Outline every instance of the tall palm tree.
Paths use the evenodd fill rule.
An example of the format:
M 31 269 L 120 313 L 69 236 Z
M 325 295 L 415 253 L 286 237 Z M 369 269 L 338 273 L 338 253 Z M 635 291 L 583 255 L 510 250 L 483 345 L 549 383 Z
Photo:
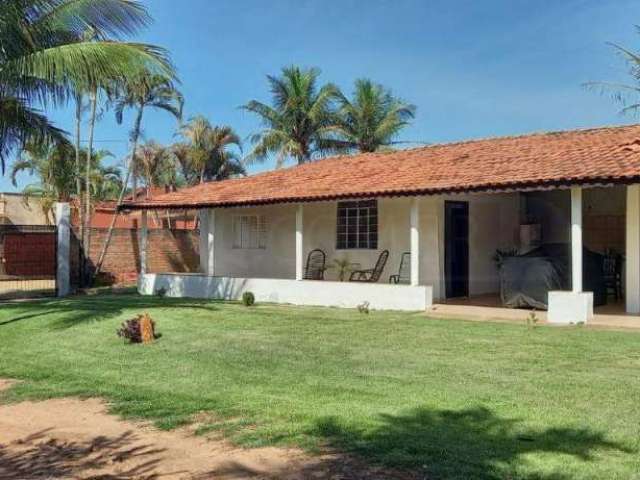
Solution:
M 111 39 L 134 33 L 149 21 L 148 13 L 139 2 L 132 0 L 5 0 L 0 3 L 0 95 L 0 165 L 4 171 L 8 154 L 28 143 L 43 143 L 62 140 L 64 133 L 53 125 L 38 108 L 52 102 L 56 104 L 67 100 L 79 89 L 103 79 L 124 78 L 141 70 L 148 70 L 160 74 L 170 74 L 172 70 L 164 50 L 150 45 L 112 41 Z M 98 40 L 89 42 L 80 40 L 87 29 L 93 29 Z
M 228 125 L 214 126 L 202 115 L 191 118 L 178 132 L 188 141 L 182 147 L 178 146 L 174 151 L 185 173 L 185 178 L 191 179 L 192 183 L 226 179 L 234 175 L 244 175 L 246 172 L 239 153 L 242 153 L 242 145 L 239 135 Z M 235 145 L 237 151 L 231 149 Z
M 182 111 L 184 100 L 182 96 L 171 79 L 165 76 L 157 75 L 144 75 L 137 77 L 131 78 L 120 91 L 116 91 L 114 102 L 115 113 L 117 122 L 121 124 L 123 120 L 124 109 L 131 108 L 135 110 L 135 118 L 133 127 L 131 131 L 131 150 L 130 159 L 135 159 L 138 143 L 142 129 L 142 120 L 145 109 L 150 108 L 166 111 L 180 121 L 182 117 Z M 137 188 L 137 176 L 132 172 L 132 168 L 128 168 L 127 179 L 132 175 L 132 189 L 134 196 Z
M 182 94 L 177 90 L 172 77 L 165 75 L 154 75 L 142 74 L 130 76 L 120 88 L 116 88 L 112 93 L 116 119 L 119 124 L 123 122 L 124 109 L 129 108 L 135 109 L 135 118 L 133 127 L 131 131 L 131 152 L 123 186 L 117 201 L 117 206 L 122 205 L 130 177 L 134 178 L 132 185 L 133 199 L 137 192 L 137 176 L 133 170 L 134 165 L 137 154 L 138 142 L 141 134 L 143 116 L 145 109 L 149 108 L 167 111 L 179 121 L 182 117 L 182 110 L 184 102 Z M 96 265 L 94 277 L 99 274 L 112 237 L 119 212 L 116 207 L 112 220 Z
M 390 90 L 367 79 L 358 79 L 355 83 L 355 89 L 351 100 L 340 92 L 338 96 L 340 106 L 337 117 L 336 136 L 326 141 L 325 146 L 340 151 L 374 152 L 382 148 L 387 148 L 399 143 L 395 140 L 402 129 L 406 127 L 415 116 L 416 106 L 405 103 L 393 96 Z
M 281 76 L 267 76 L 272 95 L 272 105 L 267 105 L 253 99 L 241 108 L 259 116 L 264 124 L 264 129 L 250 138 L 255 147 L 248 157 L 249 161 L 263 161 L 270 155 L 275 155 L 277 167 L 281 167 L 290 156 L 299 164 L 307 162 L 315 155 L 322 155 L 324 151 L 322 146 L 323 140 L 331 134 L 334 126 L 332 111 L 332 103 L 339 90 L 331 83 L 318 88 L 319 70 L 315 68 L 305 69 L 295 66 L 283 68 Z

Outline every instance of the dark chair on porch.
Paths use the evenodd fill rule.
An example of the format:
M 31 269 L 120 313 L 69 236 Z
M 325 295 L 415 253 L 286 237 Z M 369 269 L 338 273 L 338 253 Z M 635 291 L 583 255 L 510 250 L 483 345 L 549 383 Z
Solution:
M 389 256 L 389 251 L 384 249 L 380 254 L 374 268 L 365 270 L 356 270 L 352 272 L 350 276 L 349 281 L 354 282 L 361 282 L 374 283 L 378 282 L 381 276 Z
M 325 265 L 326 259 L 326 255 L 323 250 L 319 249 L 315 249 L 308 253 L 303 279 L 306 280 L 324 280 Z
M 389 283 L 398 284 L 406 284 L 410 283 L 410 279 L 411 265 L 410 267 L 411 256 L 410 252 L 404 252 L 401 257 L 398 273 L 390 276 L 389 279 Z
M 608 295 L 612 293 L 616 301 L 622 298 L 622 255 L 610 249 L 606 251 L 603 261 L 604 284 L 606 293 Z

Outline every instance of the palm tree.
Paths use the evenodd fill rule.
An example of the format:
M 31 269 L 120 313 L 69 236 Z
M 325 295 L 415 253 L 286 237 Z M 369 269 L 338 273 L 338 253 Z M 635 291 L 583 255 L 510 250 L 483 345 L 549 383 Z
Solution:
M 169 77 L 157 75 L 143 75 L 129 80 L 122 90 L 116 92 L 114 102 L 115 113 L 117 122 L 121 124 L 123 120 L 123 116 L 125 108 L 133 108 L 136 112 L 133 128 L 131 132 L 131 141 L 132 147 L 129 159 L 135 159 L 138 143 L 142 129 L 143 114 L 146 108 L 152 108 L 166 111 L 180 121 L 184 102 L 183 97 Z M 129 167 L 126 179 L 132 176 L 132 189 L 134 196 L 137 188 L 137 176 Z
M 307 162 L 315 155 L 324 155 L 323 141 L 330 136 L 334 126 L 334 119 L 332 113 L 332 103 L 339 90 L 331 83 L 318 88 L 319 69 L 302 69 L 296 66 L 283 68 L 281 77 L 267 76 L 272 95 L 272 105 L 270 106 L 255 100 L 250 101 L 241 108 L 259 116 L 264 124 L 264 129 L 250 138 L 255 147 L 247 159 L 253 161 L 263 161 L 271 154 L 276 155 L 276 164 L 279 168 L 291 156 L 299 164 Z
M 190 179 L 193 183 L 225 179 L 235 175 L 245 175 L 246 171 L 241 159 L 242 145 L 239 135 L 228 125 L 214 126 L 203 116 L 197 116 L 190 119 L 188 123 L 181 127 L 179 133 L 187 140 L 187 144 L 178 144 L 174 151 L 183 169 L 185 178 Z M 233 146 L 237 147 L 238 152 L 229 148 Z
M 400 142 L 395 141 L 400 131 L 409 124 L 410 120 L 414 118 L 416 106 L 405 103 L 393 96 L 390 90 L 367 79 L 358 79 L 355 83 L 355 87 L 352 101 L 340 92 L 338 97 L 340 106 L 337 119 L 336 137 L 331 138 L 325 142 L 326 147 L 341 151 L 373 152 L 383 148 L 387 148 Z
M 133 108 L 136 112 L 133 128 L 131 132 L 131 152 L 123 186 L 117 201 L 117 207 L 122 205 L 130 176 L 134 179 L 132 185 L 133 199 L 137 192 L 137 176 L 133 169 L 137 151 L 138 143 L 142 129 L 143 114 L 146 108 L 150 108 L 167 111 L 179 121 L 181 119 L 184 100 L 182 94 L 177 90 L 171 77 L 164 75 L 154 75 L 142 74 L 130 76 L 120 88 L 116 88 L 112 94 L 117 122 L 121 124 L 123 120 L 123 116 L 125 108 Z M 116 208 L 100 254 L 97 262 L 94 277 L 98 275 L 110 243 L 119 212 Z
M 75 148 L 69 143 L 62 143 L 45 145 L 41 144 L 29 144 L 24 147 L 18 160 L 12 165 L 11 176 L 13 184 L 17 187 L 17 174 L 25 171 L 37 178 L 37 182 L 26 186 L 22 191 L 26 194 L 40 197 L 43 211 L 48 218 L 56 201 L 70 202 L 76 194 L 76 179 L 79 174 L 75 160 Z M 103 161 L 112 154 L 105 150 L 98 150 L 92 157 L 92 162 L 90 172 L 91 181 L 89 186 L 93 196 L 99 200 L 109 200 L 115 198 L 114 192 L 121 184 L 119 169 L 102 165 Z M 86 154 L 86 150 L 81 150 L 81 154 Z
M 160 74 L 170 74 L 172 70 L 164 50 L 150 45 L 113 41 L 109 39 L 134 33 L 149 21 L 148 13 L 139 2 L 132 0 L 101 0 L 91 1 L 69 0 L 6 0 L 0 3 L 0 43 L 2 47 L 0 51 L 0 164 L 4 172 L 7 155 L 28 143 L 45 143 L 63 140 L 64 133 L 53 125 L 37 106 L 63 102 L 75 95 L 76 91 L 103 79 L 125 78 L 141 70 L 147 70 Z M 82 33 L 92 28 L 98 41 L 82 41 Z
M 610 93 L 615 101 L 622 106 L 621 114 L 636 113 L 640 110 L 640 53 L 635 53 L 626 48 L 616 44 L 609 43 L 623 58 L 629 64 L 629 72 L 636 83 L 635 85 L 605 82 L 590 82 L 583 84 L 586 88 L 599 90 L 603 93 Z M 640 33 L 640 26 L 636 26 L 637 33 Z
M 150 140 L 139 147 L 136 158 L 134 162 L 134 170 L 138 176 L 144 179 L 146 190 L 146 195 L 148 199 L 151 187 L 168 187 L 175 188 L 182 182 L 177 173 L 175 157 L 171 148 L 162 145 L 152 140 Z

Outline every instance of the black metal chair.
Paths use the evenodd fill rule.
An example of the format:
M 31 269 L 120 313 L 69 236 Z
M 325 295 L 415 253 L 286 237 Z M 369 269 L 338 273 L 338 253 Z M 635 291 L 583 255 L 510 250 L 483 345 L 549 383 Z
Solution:
M 378 282 L 381 276 L 389 256 L 389 251 L 384 249 L 380 254 L 374 268 L 365 270 L 356 270 L 352 272 L 350 276 L 349 281 L 356 282 L 361 282 L 374 283 Z
M 613 250 L 609 250 L 604 254 L 603 265 L 603 269 L 605 289 L 607 296 L 611 291 L 616 301 L 622 298 L 622 255 L 621 255 Z
M 326 254 L 320 249 L 315 249 L 308 253 L 303 279 L 308 280 L 324 280 L 324 276 L 326 259 Z
M 399 266 L 398 273 L 390 276 L 389 279 L 389 283 L 397 284 L 401 284 L 410 283 L 410 279 L 411 267 L 410 263 L 411 259 L 411 252 L 404 252 L 401 257 Z

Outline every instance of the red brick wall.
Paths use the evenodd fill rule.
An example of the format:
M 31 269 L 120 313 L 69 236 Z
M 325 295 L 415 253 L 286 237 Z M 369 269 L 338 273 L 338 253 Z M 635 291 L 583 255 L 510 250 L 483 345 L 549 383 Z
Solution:
M 6 233 L 4 236 L 4 267 L 7 275 L 24 276 L 50 277 L 55 276 L 56 260 L 55 256 L 56 248 L 56 233 Z
M 147 271 L 152 272 L 197 272 L 199 268 L 199 234 L 197 230 L 148 230 Z M 103 266 L 102 271 L 106 277 L 110 277 L 117 283 L 135 283 L 140 266 L 139 230 L 129 229 L 115 229 Z M 108 229 L 95 229 L 91 230 L 91 245 L 90 260 L 95 265 L 103 245 Z

